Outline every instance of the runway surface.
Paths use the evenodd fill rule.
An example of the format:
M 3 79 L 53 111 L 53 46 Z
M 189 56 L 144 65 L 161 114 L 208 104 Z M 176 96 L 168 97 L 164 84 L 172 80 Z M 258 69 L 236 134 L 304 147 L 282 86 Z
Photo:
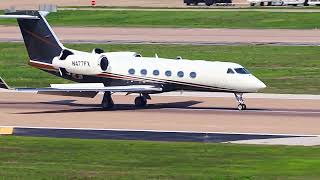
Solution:
M 108 111 L 102 111 L 99 106 L 101 100 L 101 96 L 93 99 L 38 95 L 31 93 L 0 93 L 0 126 L 17 126 L 40 127 L 75 128 L 121 129 L 149 130 L 166 131 L 180 131 L 242 133 L 278 134 L 316 135 L 320 134 L 320 100 L 302 99 L 285 99 L 245 98 L 249 110 L 240 112 L 236 108 L 236 102 L 234 98 L 223 97 L 206 97 L 162 96 L 153 96 L 146 109 L 135 109 L 133 105 L 134 96 L 114 96 L 114 100 L 116 104 L 115 109 Z
M 262 44 L 285 45 L 320 45 L 320 30 L 291 30 L 271 29 L 267 30 L 237 29 L 208 29 L 166 28 L 120 28 L 112 27 L 108 28 L 90 27 L 54 27 L 54 30 L 61 41 L 69 43 L 162 43 L 207 45 L 224 44 Z M 11 42 L 22 41 L 22 37 L 18 26 L 0 26 L 0 42 Z

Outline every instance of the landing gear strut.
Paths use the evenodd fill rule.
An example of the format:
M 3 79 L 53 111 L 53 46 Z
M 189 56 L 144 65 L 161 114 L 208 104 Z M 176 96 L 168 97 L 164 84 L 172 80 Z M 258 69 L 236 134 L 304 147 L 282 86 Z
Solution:
M 246 110 L 247 107 L 246 106 L 242 97 L 243 95 L 243 93 L 235 93 L 235 95 L 236 99 L 239 104 L 238 103 L 238 108 L 241 112 L 241 110 Z
M 136 97 L 135 100 L 135 106 L 138 107 L 143 108 L 141 107 L 146 107 L 147 103 L 147 99 L 151 99 L 149 95 L 141 94 L 139 95 L 141 96 Z
M 103 99 L 101 105 L 103 109 L 111 109 L 114 105 L 114 103 L 111 96 L 111 92 L 104 92 Z

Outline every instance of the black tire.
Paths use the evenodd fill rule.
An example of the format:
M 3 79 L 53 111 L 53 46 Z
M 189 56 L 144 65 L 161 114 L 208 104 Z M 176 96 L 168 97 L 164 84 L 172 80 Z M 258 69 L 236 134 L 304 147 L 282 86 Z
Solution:
M 145 107 L 147 104 L 147 99 L 146 98 L 142 96 L 139 96 L 135 98 L 135 106 L 138 107 Z
M 264 2 L 260 2 L 260 6 L 264 6 Z
M 186 0 L 184 1 L 188 7 L 189 6 L 193 3 L 193 0 Z
M 255 6 L 255 3 L 250 3 L 250 6 Z
M 271 6 L 272 4 L 272 2 L 268 2 L 267 5 L 267 6 Z
M 106 110 L 108 109 L 112 109 L 114 107 L 114 103 L 112 99 L 111 94 L 110 92 L 105 92 L 103 98 L 102 103 L 101 101 L 101 105 L 102 109 Z
M 101 103 L 102 109 L 106 110 L 111 109 L 114 107 L 114 103 L 112 102 L 113 103 L 103 102 Z
M 208 6 L 210 6 L 214 4 L 214 1 L 212 0 L 205 0 L 205 4 Z
M 238 107 L 239 112 L 240 111 L 248 109 L 247 108 L 245 104 L 239 104 Z

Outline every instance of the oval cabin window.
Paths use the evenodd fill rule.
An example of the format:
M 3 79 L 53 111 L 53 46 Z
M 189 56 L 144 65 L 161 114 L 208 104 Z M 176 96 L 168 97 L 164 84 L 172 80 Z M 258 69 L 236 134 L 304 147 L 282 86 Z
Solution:
M 139 72 L 143 75 L 147 75 L 147 70 L 145 69 L 143 69 Z
M 171 71 L 166 71 L 165 74 L 168 78 L 169 77 L 172 75 Z
M 184 76 L 184 72 L 183 71 L 179 71 L 177 74 L 178 77 L 182 78 Z
M 129 68 L 128 73 L 132 75 L 135 74 L 135 70 L 134 69 L 130 69 Z
M 191 72 L 190 75 L 191 78 L 196 78 L 196 76 L 197 76 L 195 72 Z
M 154 70 L 153 73 L 153 75 L 158 76 L 160 74 L 159 70 Z

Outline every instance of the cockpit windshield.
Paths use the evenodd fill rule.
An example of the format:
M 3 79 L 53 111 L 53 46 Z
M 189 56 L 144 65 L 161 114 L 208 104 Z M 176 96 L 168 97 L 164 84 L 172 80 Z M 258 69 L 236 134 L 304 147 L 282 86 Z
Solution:
M 234 71 L 230 68 L 228 68 L 227 73 L 228 74 L 234 74 Z
M 247 69 L 243 68 L 235 68 L 234 70 L 239 74 L 250 74 L 250 73 Z

